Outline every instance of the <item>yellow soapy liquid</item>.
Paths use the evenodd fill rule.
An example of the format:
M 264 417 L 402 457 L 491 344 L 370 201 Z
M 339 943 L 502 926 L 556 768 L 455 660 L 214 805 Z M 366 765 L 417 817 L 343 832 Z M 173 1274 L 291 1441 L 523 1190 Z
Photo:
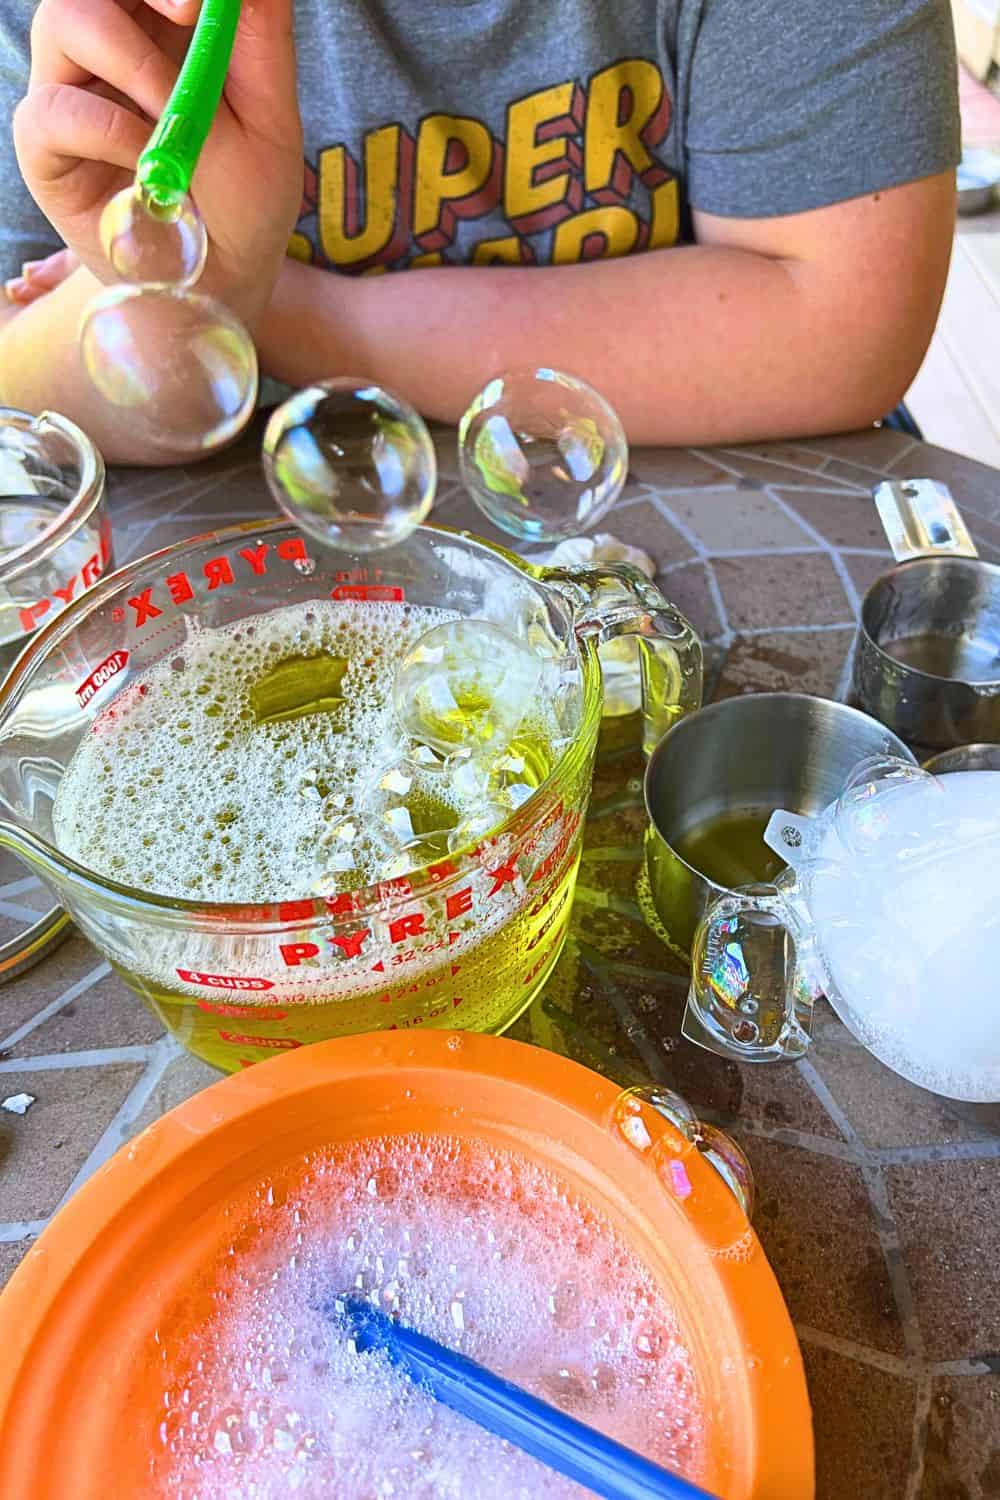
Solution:
M 497 804 L 511 784 L 524 801 L 547 780 L 568 744 L 566 715 L 558 722 L 544 692 L 529 705 L 513 740 L 485 768 L 488 790 L 476 767 L 417 755 L 396 721 L 391 701 L 395 664 L 424 631 L 450 617 L 446 611 L 394 603 L 319 601 L 196 634 L 179 650 L 127 684 L 80 744 L 57 792 L 53 825 L 60 850 L 96 872 L 143 891 L 195 902 L 254 903 L 268 921 L 302 923 L 276 932 L 222 933 L 203 917 L 175 925 L 140 917 L 130 931 L 90 932 L 128 983 L 186 1048 L 218 1067 L 232 1069 L 314 1040 L 375 1029 L 429 1025 L 496 1031 L 510 1024 L 538 991 L 558 957 L 570 913 L 590 756 L 577 757 L 571 781 L 543 799 L 537 820 L 515 838 L 497 831 L 511 809 Z M 388 897 L 377 904 L 357 894 L 388 880 Z M 418 872 L 430 865 L 436 880 L 424 895 Z M 326 900 L 319 916 L 308 905 L 313 898 Z

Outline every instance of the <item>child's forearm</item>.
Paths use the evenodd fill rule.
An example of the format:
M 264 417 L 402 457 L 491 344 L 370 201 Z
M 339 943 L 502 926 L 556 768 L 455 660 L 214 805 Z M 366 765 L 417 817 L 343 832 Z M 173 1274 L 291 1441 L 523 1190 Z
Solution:
M 783 221 L 704 221 L 703 243 L 614 260 L 547 268 L 446 268 L 352 279 L 288 261 L 257 335 L 263 369 L 295 385 L 331 374 L 356 373 L 396 388 L 429 416 L 454 422 L 488 377 L 521 365 L 548 365 L 588 379 L 617 408 L 632 442 L 667 444 L 724 443 L 846 430 L 869 424 L 891 410 L 912 380 L 930 337 L 948 263 L 950 183 L 944 178 Z
M 186 455 L 157 447 L 155 453 L 136 434 L 127 408 L 115 409 L 103 401 L 86 376 L 80 357 L 78 331 L 81 315 L 88 301 L 102 286 L 85 268 L 78 268 L 63 283 L 26 307 L 0 310 L 0 405 L 13 406 L 34 413 L 44 410 L 56 411 L 76 422 L 89 436 L 109 463 L 166 464 L 182 461 Z

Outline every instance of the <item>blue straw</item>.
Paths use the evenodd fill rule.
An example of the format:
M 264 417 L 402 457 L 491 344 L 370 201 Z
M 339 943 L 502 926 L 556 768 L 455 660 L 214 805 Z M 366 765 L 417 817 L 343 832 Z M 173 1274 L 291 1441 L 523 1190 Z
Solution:
M 333 1308 L 346 1319 L 357 1352 L 379 1351 L 446 1406 L 607 1500 L 717 1500 L 705 1491 L 648 1460 L 460 1354 L 411 1329 L 401 1326 L 354 1293 L 337 1298 Z

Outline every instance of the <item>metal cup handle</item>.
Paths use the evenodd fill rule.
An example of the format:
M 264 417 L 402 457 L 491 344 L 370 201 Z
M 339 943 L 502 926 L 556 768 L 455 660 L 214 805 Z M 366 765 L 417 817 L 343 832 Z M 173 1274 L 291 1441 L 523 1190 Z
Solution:
M 692 945 L 690 990 L 682 1026 L 683 1036 L 712 1052 L 742 1062 L 791 1061 L 802 1056 L 809 1046 L 812 1008 L 817 989 L 814 983 L 814 950 L 806 916 L 794 897 L 771 884 L 738 888 L 713 901 L 699 925 Z
M 574 609 L 574 624 L 577 636 L 598 646 L 623 634 L 638 638 L 642 692 L 643 750 L 647 756 L 675 721 L 701 706 L 703 671 L 701 643 L 687 619 L 637 569 L 625 564 L 608 564 L 601 567 L 575 569 L 541 568 L 539 578 L 569 599 Z

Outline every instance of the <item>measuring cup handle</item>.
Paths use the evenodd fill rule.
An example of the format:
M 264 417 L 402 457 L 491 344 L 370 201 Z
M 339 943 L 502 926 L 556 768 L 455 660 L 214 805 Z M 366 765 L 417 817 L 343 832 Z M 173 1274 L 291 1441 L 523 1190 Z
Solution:
M 689 1040 L 717 1054 L 743 1062 L 795 1060 L 808 1049 L 813 1003 L 820 987 L 815 983 L 818 962 L 808 920 L 795 901 L 771 885 L 739 887 L 712 901 L 696 931 L 691 951 L 691 982 L 681 1031 Z
M 541 578 L 569 598 L 574 605 L 574 624 L 578 638 L 599 645 L 624 634 L 638 638 L 642 689 L 643 725 L 643 752 L 648 755 L 670 727 L 680 718 L 701 706 L 703 675 L 701 643 L 687 620 L 642 573 L 627 564 L 608 564 L 600 568 L 542 569 Z

